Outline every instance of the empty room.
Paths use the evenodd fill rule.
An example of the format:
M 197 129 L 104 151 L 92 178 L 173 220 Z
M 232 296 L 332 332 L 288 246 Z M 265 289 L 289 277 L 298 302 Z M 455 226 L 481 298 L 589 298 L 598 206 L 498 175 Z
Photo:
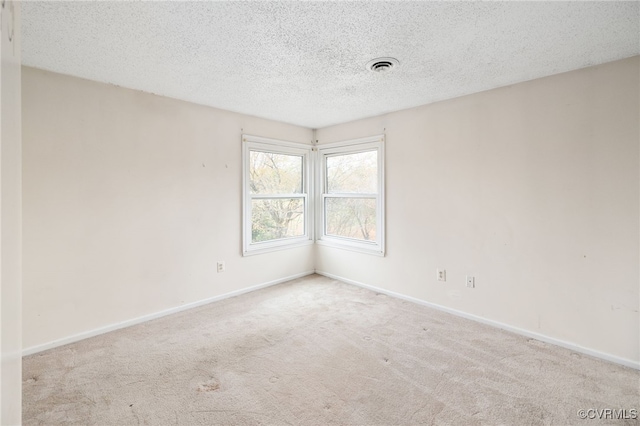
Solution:
M 1 314 L 0 424 L 5 425 L 497 425 L 640 424 L 640 2 L 94 2 L 2 1 Z

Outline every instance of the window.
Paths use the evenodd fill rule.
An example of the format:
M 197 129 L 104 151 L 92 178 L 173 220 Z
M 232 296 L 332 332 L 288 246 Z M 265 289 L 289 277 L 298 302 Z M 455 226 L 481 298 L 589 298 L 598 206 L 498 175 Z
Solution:
M 360 251 L 384 255 L 384 135 L 327 145 L 319 145 L 318 150 L 318 160 L 320 164 L 318 176 L 318 216 L 320 220 L 318 226 L 318 243 Z
M 251 136 L 243 134 L 243 251 L 245 255 L 312 243 L 309 190 L 310 186 L 309 178 L 311 146 Z

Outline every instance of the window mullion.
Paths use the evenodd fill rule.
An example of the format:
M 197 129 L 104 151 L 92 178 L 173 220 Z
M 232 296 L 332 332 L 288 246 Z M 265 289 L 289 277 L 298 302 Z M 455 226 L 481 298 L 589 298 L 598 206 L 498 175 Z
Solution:
M 329 198 L 365 198 L 374 199 L 378 197 L 378 194 L 372 193 L 327 193 L 322 195 L 324 196 L 322 197 Z
M 250 194 L 251 199 L 281 199 L 302 198 L 307 198 L 307 194 L 301 193 L 297 193 L 293 194 Z

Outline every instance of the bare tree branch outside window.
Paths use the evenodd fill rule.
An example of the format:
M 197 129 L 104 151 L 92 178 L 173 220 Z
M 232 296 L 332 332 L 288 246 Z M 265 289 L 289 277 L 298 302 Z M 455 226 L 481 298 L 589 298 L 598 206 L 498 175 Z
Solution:
M 376 241 L 376 197 L 378 185 L 377 158 L 377 150 L 351 154 L 327 156 L 326 161 L 326 182 L 327 194 L 325 201 L 326 234 L 368 241 Z M 360 197 L 349 197 L 350 194 L 358 194 Z
M 303 157 L 301 156 L 255 151 L 250 151 L 250 194 L 261 195 L 265 197 L 252 199 L 252 242 L 260 242 L 304 235 L 304 200 L 302 196 L 297 197 L 293 195 L 302 194 L 303 182 Z M 292 197 L 274 197 L 279 195 L 292 195 Z

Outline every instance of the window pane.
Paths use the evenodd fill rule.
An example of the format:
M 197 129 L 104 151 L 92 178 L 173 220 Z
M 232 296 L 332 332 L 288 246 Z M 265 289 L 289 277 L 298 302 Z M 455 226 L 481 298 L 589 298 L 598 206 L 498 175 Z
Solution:
M 368 198 L 325 198 L 326 234 L 369 241 L 376 241 L 376 199 Z
M 304 235 L 304 198 L 284 198 L 282 199 L 256 199 L 252 200 L 252 243 L 285 238 L 300 236 Z
M 303 171 L 303 157 L 301 156 L 271 153 L 256 151 L 250 151 L 250 192 L 256 194 L 293 194 L 302 193 Z
M 359 153 L 342 155 L 328 156 L 326 160 L 327 189 L 328 193 L 377 193 L 377 180 L 378 176 L 377 171 L 377 151 L 368 151 Z

